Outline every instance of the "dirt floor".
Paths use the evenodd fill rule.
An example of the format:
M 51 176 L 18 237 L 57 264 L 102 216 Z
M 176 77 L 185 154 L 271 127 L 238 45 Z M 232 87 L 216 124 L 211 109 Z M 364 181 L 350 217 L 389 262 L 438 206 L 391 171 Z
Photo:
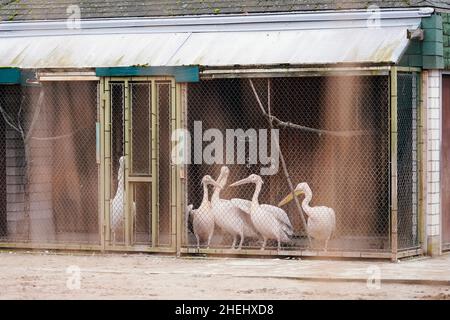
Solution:
M 142 254 L 136 255 L 66 254 L 46 252 L 36 252 L 2 251 L 0 255 L 0 299 L 450 299 L 450 254 L 437 258 L 422 258 L 394 263 L 383 261 L 290 260 L 278 259 L 258 259 L 208 258 L 190 257 L 180 258 Z

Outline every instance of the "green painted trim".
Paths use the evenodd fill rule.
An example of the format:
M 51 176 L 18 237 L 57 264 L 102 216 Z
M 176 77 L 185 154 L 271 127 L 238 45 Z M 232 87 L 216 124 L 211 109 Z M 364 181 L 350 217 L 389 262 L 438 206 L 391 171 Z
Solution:
M 444 51 L 450 47 L 450 36 L 446 35 L 445 35 L 443 39 Z
M 176 82 L 199 82 L 199 66 L 176 66 L 174 67 L 118 67 L 96 68 L 96 75 L 100 77 L 119 77 L 126 76 L 124 77 L 141 76 L 170 76 L 175 78 Z
M 0 84 L 20 84 L 21 82 L 21 73 L 20 69 L 16 68 L 0 68 Z
M 442 16 L 441 16 L 437 14 L 434 14 L 429 17 L 423 18 L 422 19 L 421 23 L 423 29 L 438 29 L 442 30 L 442 22 L 443 24 Z
M 441 13 L 441 14 L 443 21 L 443 36 L 444 56 L 444 64 L 445 68 L 450 69 L 450 13 Z
M 409 56 L 409 66 L 414 67 L 422 67 L 423 65 L 423 60 L 422 55 L 418 54 L 420 55 L 413 55 Z
M 444 54 L 443 43 L 441 42 L 429 42 L 427 41 L 423 43 L 422 48 L 422 52 L 424 56 L 443 56 Z
M 422 67 L 425 69 L 444 69 L 444 48 L 443 17 L 439 14 L 433 14 L 432 16 L 422 19 L 421 26 L 424 31 L 424 40 L 421 45 L 422 63 Z M 447 20 L 447 17 L 444 19 Z
M 422 53 L 422 42 L 413 40 L 414 41 L 411 41 L 407 49 L 406 54 L 411 55 L 421 55 Z
M 443 42 L 443 33 L 442 29 L 424 29 L 424 38 L 425 42 Z
M 423 68 L 426 69 L 444 69 L 444 60 L 443 56 L 423 56 Z

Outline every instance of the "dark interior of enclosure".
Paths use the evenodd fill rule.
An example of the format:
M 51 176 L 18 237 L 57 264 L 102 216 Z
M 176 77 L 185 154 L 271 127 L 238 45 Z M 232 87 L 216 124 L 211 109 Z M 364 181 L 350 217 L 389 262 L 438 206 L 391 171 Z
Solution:
M 99 242 L 98 229 L 98 172 L 96 156 L 97 82 L 49 82 L 34 87 L 16 86 L 6 86 L 0 88 L 1 106 L 3 113 L 1 134 L 3 138 L 0 146 L 6 146 L 6 151 L 0 163 L 1 174 L 4 175 L 6 165 L 7 196 L 6 225 L 3 213 L 0 221 L 4 235 L 8 241 L 95 243 Z M 5 116 L 9 119 L 8 124 L 4 122 Z
M 388 76 L 344 76 L 337 77 L 274 78 L 270 80 L 270 105 L 273 115 L 286 122 L 291 122 L 307 127 L 322 130 L 321 133 L 289 128 L 280 128 L 280 146 L 294 185 L 307 181 L 313 192 L 312 206 L 325 205 L 333 208 L 336 213 L 336 231 L 329 248 L 339 250 L 389 250 L 390 179 L 389 90 Z M 267 129 L 268 125 L 259 108 L 248 79 L 219 79 L 190 84 L 188 88 L 188 128 L 193 137 L 194 121 L 201 121 L 203 130 L 217 128 L 225 135 L 225 129 Z M 198 208 L 203 197 L 202 177 L 208 174 L 217 179 L 221 165 L 193 164 L 196 150 L 192 147 L 191 162 L 188 172 L 188 203 Z M 275 175 L 263 176 L 264 184 L 259 199 L 260 203 L 276 205 L 290 191 L 280 165 L 280 169 Z M 307 246 L 304 230 L 296 206 L 292 203 L 283 208 L 287 211 L 295 230 L 293 239 L 285 247 L 298 248 Z M 231 171 L 228 184 L 254 173 L 258 175 L 263 164 L 227 164 Z M 228 187 L 220 194 L 223 199 L 236 198 L 251 199 L 254 191 L 254 184 L 234 188 Z M 263 104 L 267 108 L 268 79 L 254 79 L 256 90 Z M 228 246 L 232 243 L 228 236 L 216 238 L 215 246 Z M 246 246 L 255 247 L 256 243 L 246 242 Z M 190 244 L 194 244 L 192 236 L 188 239 Z M 210 143 L 203 141 L 203 149 Z

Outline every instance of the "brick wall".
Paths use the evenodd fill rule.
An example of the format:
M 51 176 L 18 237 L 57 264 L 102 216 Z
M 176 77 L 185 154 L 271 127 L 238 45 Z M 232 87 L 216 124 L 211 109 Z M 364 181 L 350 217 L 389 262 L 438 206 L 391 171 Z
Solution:
M 441 131 L 441 72 L 438 70 L 431 70 L 428 72 L 427 105 L 427 135 L 426 139 L 427 149 L 427 165 L 426 186 L 427 190 L 426 203 L 426 221 L 428 253 L 433 255 L 437 255 L 441 253 L 440 240 L 440 153 Z

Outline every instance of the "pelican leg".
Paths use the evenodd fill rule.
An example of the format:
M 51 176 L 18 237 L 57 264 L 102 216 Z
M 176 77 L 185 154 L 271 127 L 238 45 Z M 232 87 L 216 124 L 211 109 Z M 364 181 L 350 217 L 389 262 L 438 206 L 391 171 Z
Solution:
M 266 242 L 267 242 L 267 238 L 264 237 L 263 239 L 263 243 L 261 249 L 259 250 L 265 250 Z
M 207 249 L 209 249 L 211 240 L 213 235 L 213 233 L 211 233 L 208 238 L 207 247 Z
M 235 249 L 236 241 L 237 241 L 237 237 L 235 234 L 233 237 L 233 242 L 231 248 L 233 251 Z
M 329 238 L 325 240 L 324 252 L 327 252 L 327 249 Z
M 200 249 L 200 240 L 198 235 L 196 233 L 195 235 L 197 242 L 197 249 Z
M 243 249 L 242 248 L 243 243 L 244 239 L 244 237 L 243 232 L 240 236 L 240 241 L 238 249 L 239 250 Z

